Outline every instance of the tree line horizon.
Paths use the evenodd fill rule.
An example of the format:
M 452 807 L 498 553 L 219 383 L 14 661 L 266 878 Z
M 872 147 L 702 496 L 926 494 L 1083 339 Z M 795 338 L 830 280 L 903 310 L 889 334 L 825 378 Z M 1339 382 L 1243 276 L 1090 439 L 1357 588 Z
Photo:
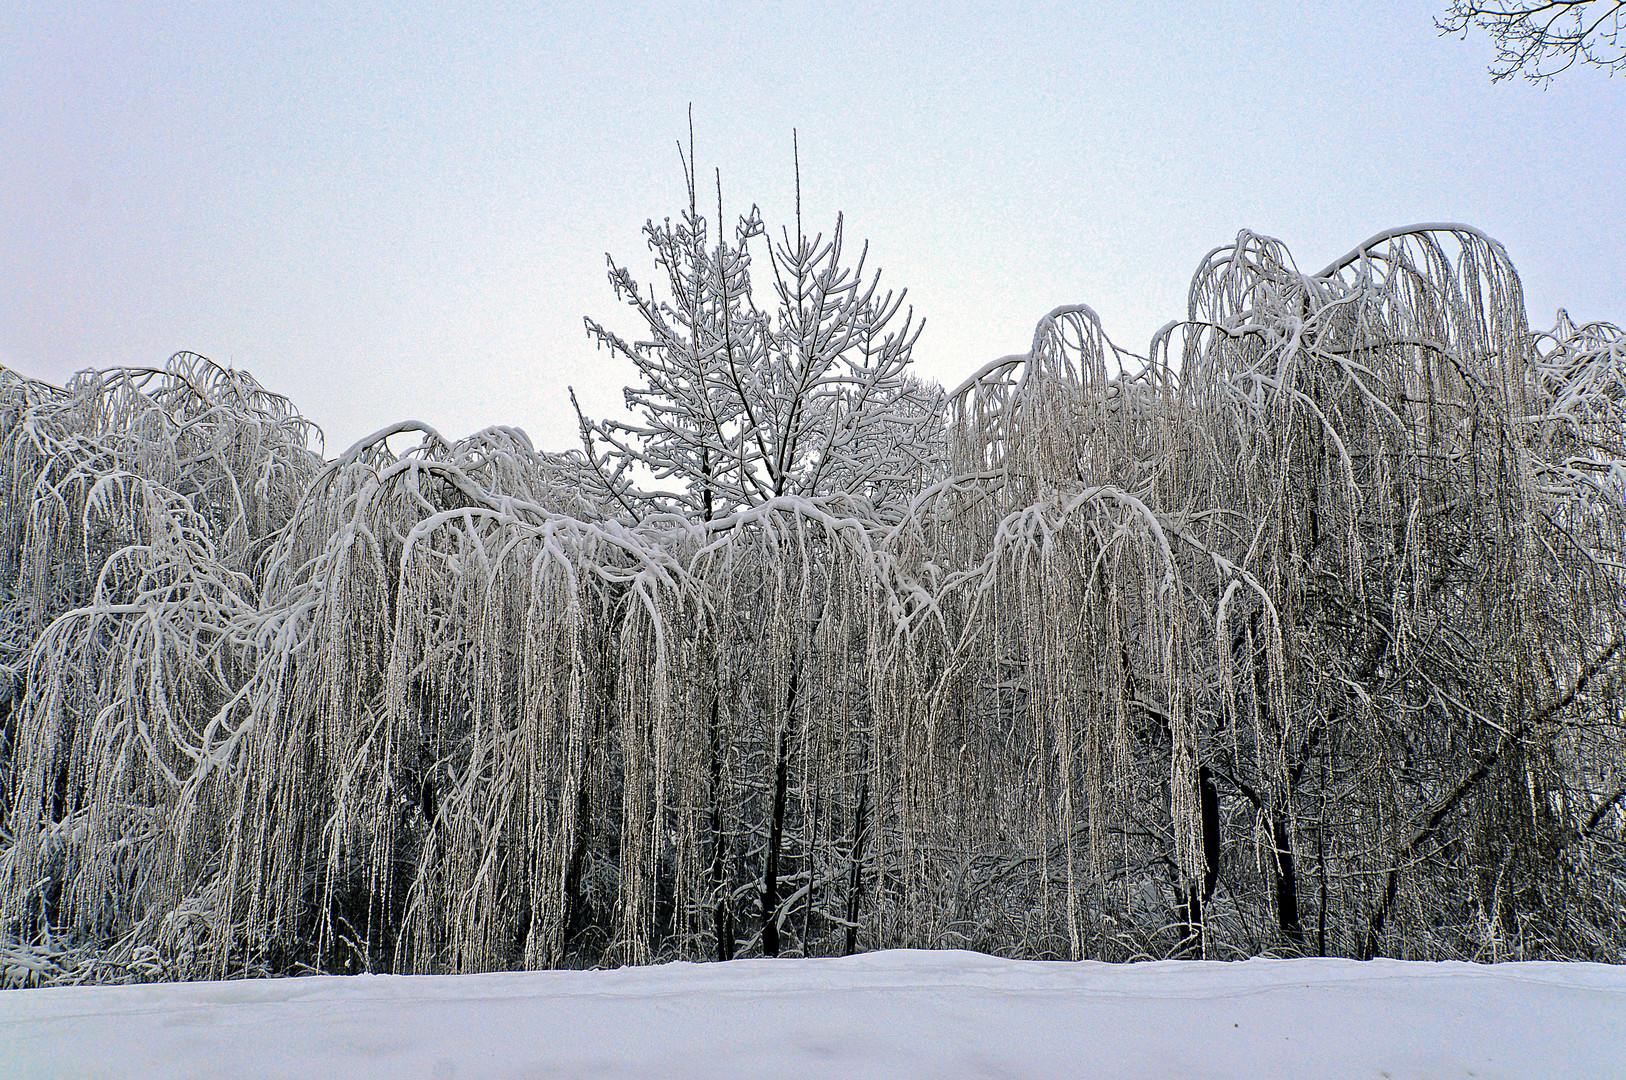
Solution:
M 636 372 L 623 420 L 582 419 L 579 450 L 540 453 L 518 429 L 493 427 L 456 442 L 415 421 L 384 428 L 329 461 L 309 449 L 313 425 L 248 374 L 181 352 L 162 367 L 85 371 L 62 389 L 0 369 L 0 984 L 11 986 L 358 971 L 459 972 L 763 956 L 823 956 L 890 947 L 969 948 L 1011 957 L 1116 960 L 1308 955 L 1626 961 L 1626 756 L 1620 700 L 1626 477 L 1626 333 L 1607 323 L 1529 328 L 1517 272 L 1501 245 L 1468 225 L 1426 224 L 1380 232 L 1317 273 L 1301 272 L 1282 243 L 1245 230 L 1197 266 L 1185 311 L 1137 354 L 1115 345 L 1087 305 L 1061 306 L 1040 319 L 1029 352 L 991 361 L 950 392 L 910 374 L 921 323 L 834 228 L 809 236 L 798 217 L 774 234 L 754 208 L 729 228 L 702 210 L 690 151 L 683 212 L 645 228 L 657 285 L 610 260 L 609 281 L 639 336 L 587 319 L 588 334 Z

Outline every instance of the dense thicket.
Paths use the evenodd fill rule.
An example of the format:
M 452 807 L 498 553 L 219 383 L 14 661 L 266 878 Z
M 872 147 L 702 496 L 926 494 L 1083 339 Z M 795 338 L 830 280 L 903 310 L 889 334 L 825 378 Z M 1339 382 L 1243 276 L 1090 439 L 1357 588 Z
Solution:
M 589 331 L 638 371 L 626 422 L 583 422 L 583 451 L 539 454 L 520 431 L 493 428 L 453 444 L 420 423 L 394 425 L 324 462 L 297 411 L 246 376 L 183 353 L 163 369 L 86 373 L 62 390 L 0 371 L 0 973 L 7 984 L 357 970 L 431 972 L 956 945 L 1022 957 L 1324 955 L 1626 960 L 1626 758 L 1617 682 L 1622 673 L 1626 335 L 1607 325 L 1529 331 L 1517 277 L 1500 245 L 1461 225 L 1382 233 L 1318 274 L 1300 273 L 1280 243 L 1245 232 L 1197 268 L 1187 312 L 1137 356 L 1114 345 L 1088 307 L 1061 307 L 1040 321 L 1030 352 L 990 363 L 949 394 L 907 374 L 919 324 L 832 237 L 768 236 L 753 212 L 729 238 L 711 238 L 691 180 L 688 213 L 646 230 L 665 286 L 658 295 L 612 264 L 611 281 L 640 332 Z

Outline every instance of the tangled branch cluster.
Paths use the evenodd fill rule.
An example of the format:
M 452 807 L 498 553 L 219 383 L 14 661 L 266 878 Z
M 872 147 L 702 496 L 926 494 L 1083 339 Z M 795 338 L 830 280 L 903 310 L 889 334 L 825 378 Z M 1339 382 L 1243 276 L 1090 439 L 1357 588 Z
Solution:
M 1497 58 L 1488 68 L 1494 82 L 1521 75 L 1530 82 L 1542 85 L 1577 63 L 1604 69 L 1611 74 L 1626 68 L 1626 40 L 1621 39 L 1626 21 L 1626 3 L 1621 0 L 1495 0 L 1487 5 L 1469 0 L 1452 0 L 1444 17 L 1435 21 L 1441 33 L 1465 34 L 1471 26 L 1488 31 L 1496 45 Z

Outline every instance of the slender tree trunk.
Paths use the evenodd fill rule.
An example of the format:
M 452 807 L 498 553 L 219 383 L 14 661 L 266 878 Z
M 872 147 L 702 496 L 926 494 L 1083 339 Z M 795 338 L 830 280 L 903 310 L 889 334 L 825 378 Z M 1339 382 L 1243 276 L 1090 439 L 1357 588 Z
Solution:
M 587 848 L 591 816 L 591 804 L 588 784 L 583 782 L 579 784 L 575 821 L 575 835 L 566 871 L 564 912 L 557 945 L 559 958 L 563 958 L 565 944 L 569 939 L 574 926 L 587 915 L 586 907 L 581 894 L 581 876 Z
M 796 734 L 796 714 L 804 649 L 793 658 L 783 710 L 783 721 L 776 741 L 773 806 L 761 897 L 762 938 L 764 955 L 778 957 L 781 947 L 778 924 L 780 863 L 783 850 L 785 819 L 788 797 L 789 761 Z M 813 616 L 810 629 L 802 641 L 804 646 L 813 640 L 824 614 L 824 608 L 821 604 Z M 811 889 L 811 866 L 809 880 Z
M 1321 791 L 1321 811 L 1318 825 L 1317 848 L 1317 857 L 1319 878 L 1318 927 L 1317 942 L 1318 956 L 1327 957 L 1327 916 L 1328 894 L 1328 872 L 1325 846 L 1326 834 L 1326 799 L 1330 784 L 1330 766 L 1326 758 L 1323 758 L 1323 775 Z
M 1286 824 L 1279 816 L 1272 815 L 1271 827 L 1277 873 L 1276 890 L 1276 902 L 1279 928 L 1284 935 L 1296 943 L 1304 943 L 1304 935 L 1299 916 L 1295 864 Z
M 781 946 L 777 920 L 779 902 L 778 889 L 779 865 L 783 841 L 784 825 L 788 788 L 788 768 L 795 718 L 795 706 L 799 682 L 800 663 L 792 665 L 782 728 L 776 743 L 776 760 L 772 816 L 761 896 L 762 940 L 764 954 L 771 957 L 778 956 Z
M 708 757 L 711 807 L 710 820 L 712 839 L 711 879 L 714 898 L 713 920 L 717 960 L 727 961 L 733 958 L 735 949 L 730 883 L 727 869 L 728 839 L 724 831 L 722 799 L 723 752 L 720 725 L 719 688 L 713 684 L 708 713 Z M 708 525 L 714 518 L 714 500 L 710 454 L 703 449 L 701 462 L 703 518 Z M 713 680 L 718 676 L 715 647 L 706 650 Z
M 1200 766 L 1198 774 L 1201 805 L 1205 867 L 1204 878 L 1200 885 L 1194 881 L 1186 888 L 1184 898 L 1176 907 L 1182 924 L 1182 940 L 1176 952 L 1176 956 L 1200 959 L 1204 957 L 1202 934 L 1204 912 L 1217 884 L 1221 848 L 1217 792 L 1208 766 Z
M 1174 954 L 1177 959 L 1202 959 L 1202 934 L 1203 900 L 1201 887 L 1193 882 L 1185 888 L 1183 901 L 1177 905 L 1177 912 L 1180 918 L 1182 936 Z
M 711 873 L 714 902 L 713 917 L 717 960 L 722 961 L 732 960 L 734 953 L 732 910 L 726 859 L 728 842 L 723 825 L 721 789 L 722 769 L 722 754 L 718 700 L 714 693 L 709 706 L 708 748 L 711 805 L 710 822 L 712 837 L 712 856 Z
M 1218 880 L 1221 840 L 1217 791 L 1209 768 L 1205 765 L 1199 767 L 1199 778 L 1203 832 L 1203 840 L 1206 869 L 1203 896 L 1205 902 L 1211 899 Z
M 860 796 L 855 819 L 850 864 L 846 914 L 847 923 L 844 955 L 853 955 L 857 950 L 857 921 L 862 882 L 863 850 L 868 831 L 868 820 L 869 778 L 867 764 L 861 780 Z

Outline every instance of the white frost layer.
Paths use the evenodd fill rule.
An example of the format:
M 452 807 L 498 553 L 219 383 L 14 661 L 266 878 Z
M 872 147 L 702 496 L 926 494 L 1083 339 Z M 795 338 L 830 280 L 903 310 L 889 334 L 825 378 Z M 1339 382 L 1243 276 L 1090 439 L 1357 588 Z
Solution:
M 1109 964 L 1006 961 L 968 952 L 890 951 L 843 959 L 738 961 L 587 972 L 539 972 L 437 977 L 362 976 L 0 992 L 0 1076 L 11 1078 L 147 1077 L 416 1078 L 658 1077 L 667 1078 L 1096 1077 L 1271 1078 L 1626 1078 L 1626 969 L 1590 964 L 1524 963 L 1497 965 L 1328 960 Z

